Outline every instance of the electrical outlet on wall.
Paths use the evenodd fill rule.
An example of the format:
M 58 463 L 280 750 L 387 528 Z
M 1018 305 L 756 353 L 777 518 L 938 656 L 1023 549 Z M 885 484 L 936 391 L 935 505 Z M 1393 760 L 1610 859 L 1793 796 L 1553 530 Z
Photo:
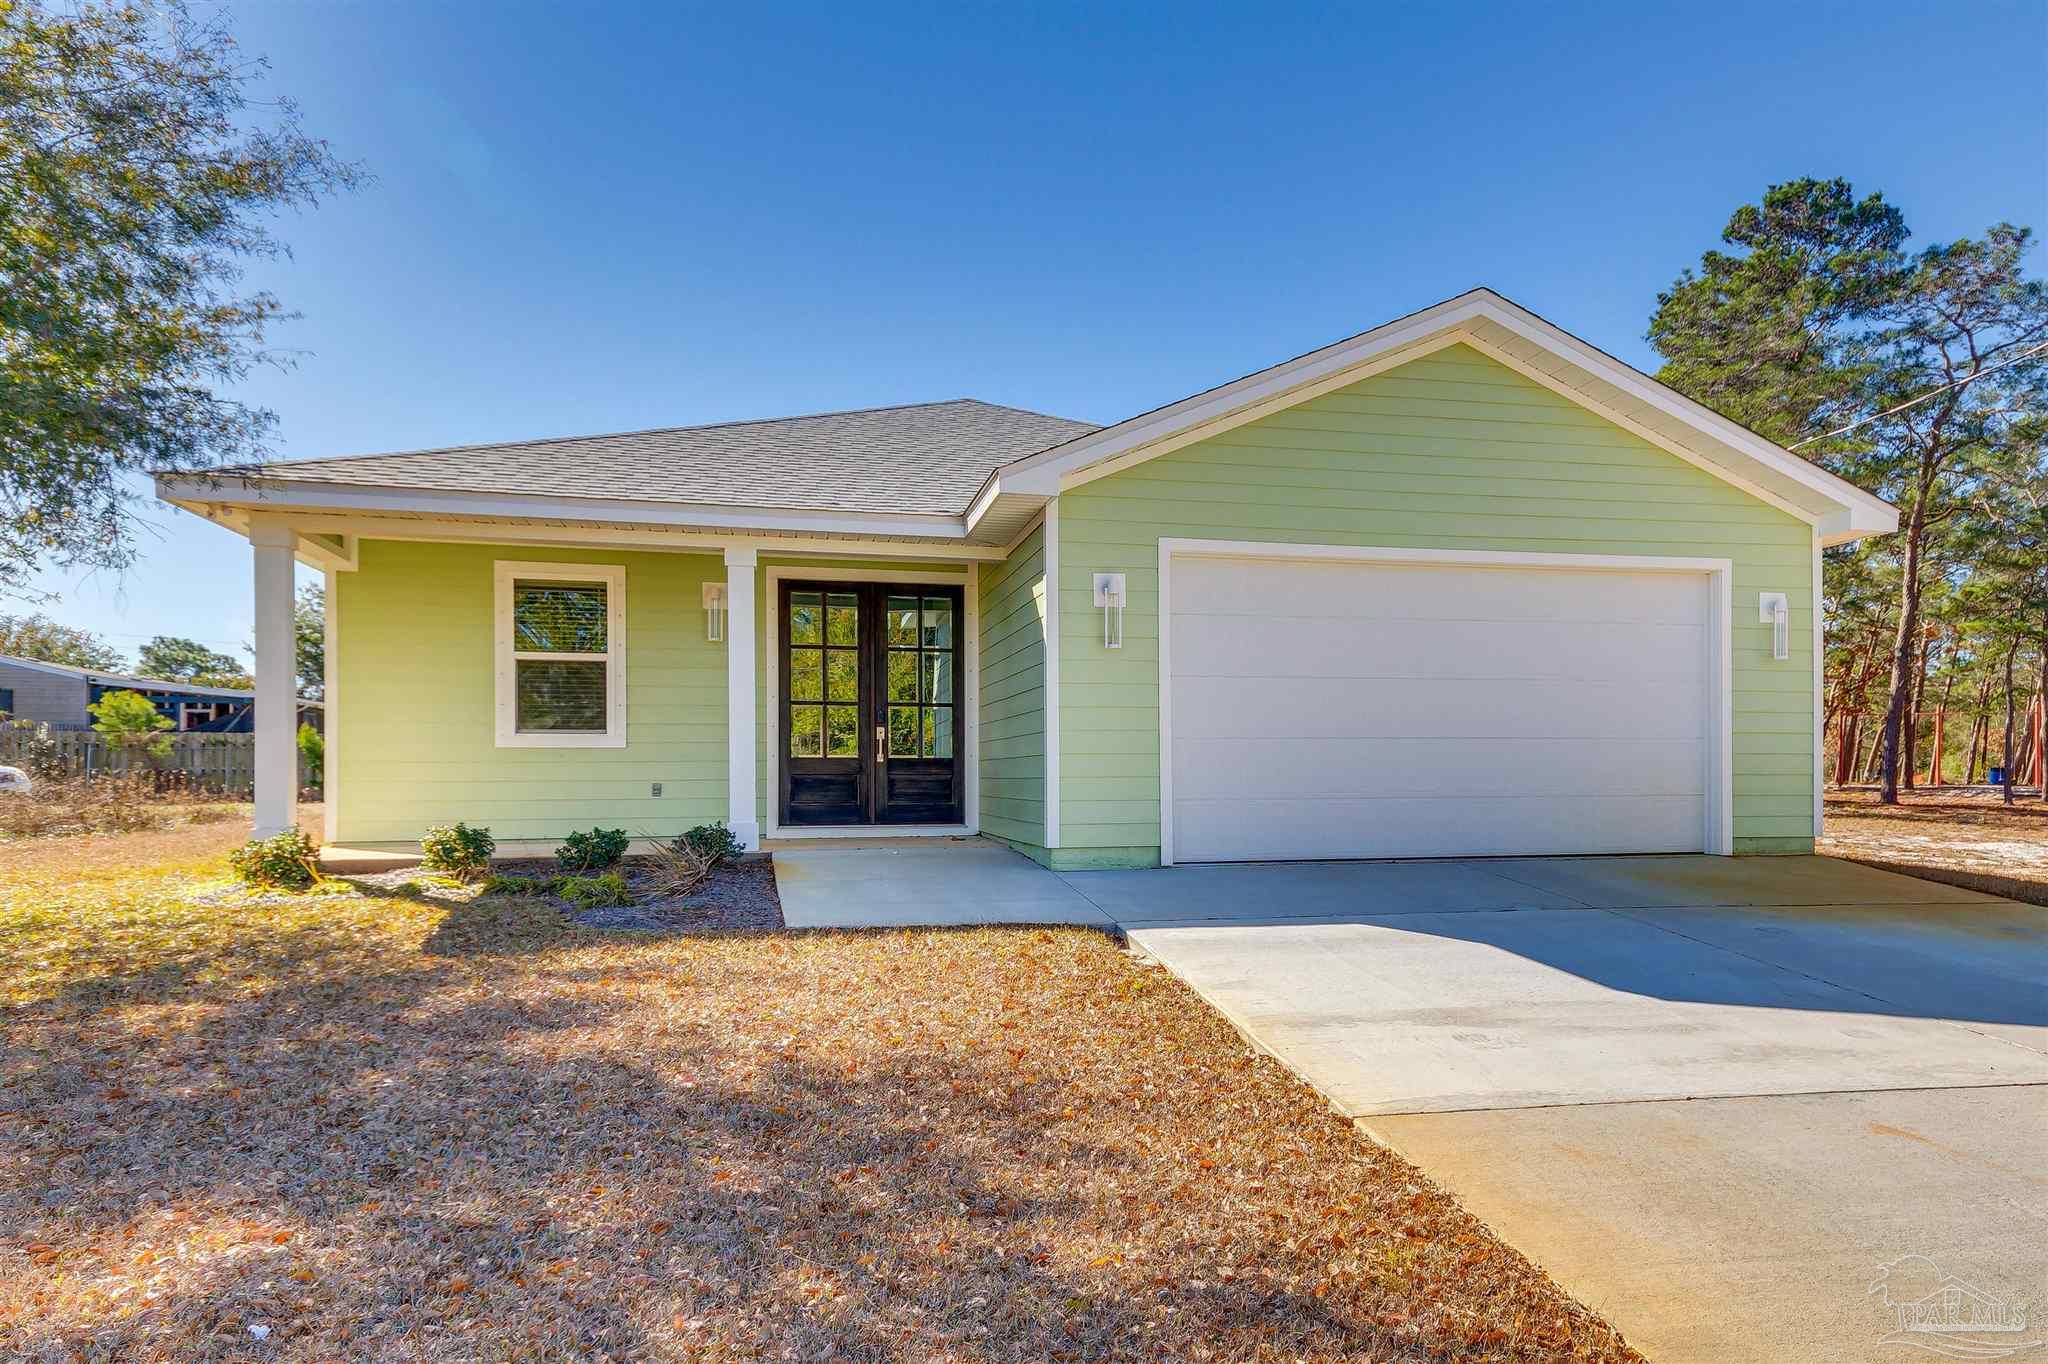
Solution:
M 663 794 L 663 784 L 660 782 L 652 782 L 650 793 L 652 797 L 661 797 Z

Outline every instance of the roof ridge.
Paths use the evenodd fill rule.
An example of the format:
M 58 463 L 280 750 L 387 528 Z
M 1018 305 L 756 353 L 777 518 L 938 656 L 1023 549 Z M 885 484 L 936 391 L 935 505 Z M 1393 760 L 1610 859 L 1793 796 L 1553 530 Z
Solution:
M 498 442 L 472 442 L 439 447 L 263 461 L 219 467 L 205 472 L 217 475 L 247 473 L 283 465 L 302 466 L 436 455 L 485 450 L 508 450 L 535 446 L 596 441 L 610 441 L 637 437 L 760 426 L 968 404 L 1080 425 L 1090 425 L 1072 419 L 970 397 L 813 412 L 776 417 L 742 419 L 708 423 L 664 426 L 577 435 L 550 436 Z

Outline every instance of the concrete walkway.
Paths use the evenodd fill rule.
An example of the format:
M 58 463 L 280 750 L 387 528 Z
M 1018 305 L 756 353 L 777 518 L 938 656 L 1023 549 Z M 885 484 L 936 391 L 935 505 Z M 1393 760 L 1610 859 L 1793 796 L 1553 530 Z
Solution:
M 1891 1358 L 2048 1358 L 2043 1328 L 1883 1339 L 1899 1324 L 1894 1305 L 1953 1278 L 2009 1303 L 2044 1301 L 2048 1265 L 2048 911 L 1829 859 L 1724 859 L 1671 857 L 1183 868 L 1062 878 L 1376 1139 L 1402 1152 L 1657 1360 L 1823 1364 Z
M 1042 866 L 1000 844 L 977 838 L 921 838 L 869 843 L 820 840 L 774 848 L 773 861 L 785 923 L 792 928 L 860 928 L 1002 924 L 1086 924 L 1107 928 L 1112 921 L 1082 894 Z

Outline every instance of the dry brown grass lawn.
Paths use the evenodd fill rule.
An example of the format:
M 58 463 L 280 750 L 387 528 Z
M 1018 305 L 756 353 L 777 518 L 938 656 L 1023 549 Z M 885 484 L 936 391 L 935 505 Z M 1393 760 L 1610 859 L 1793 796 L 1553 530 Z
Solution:
M 1821 852 L 2048 906 L 2048 806 L 2036 798 L 2021 799 L 2008 808 L 1997 795 L 1915 792 L 1902 792 L 1899 806 L 1880 805 L 1873 790 L 1830 791 L 1825 802 L 1825 835 L 1816 848 Z
M 604 939 L 566 931 L 553 913 L 517 903 L 495 909 L 354 896 L 206 905 L 192 886 L 220 870 L 214 830 L 193 829 L 180 859 L 151 834 L 129 845 L 148 867 L 0 858 L 0 1357 L 31 1360 L 1432 1360 L 1636 1360 L 1616 1336 L 1397 1158 L 1371 1145 L 1170 978 L 1090 931 L 991 931 Z

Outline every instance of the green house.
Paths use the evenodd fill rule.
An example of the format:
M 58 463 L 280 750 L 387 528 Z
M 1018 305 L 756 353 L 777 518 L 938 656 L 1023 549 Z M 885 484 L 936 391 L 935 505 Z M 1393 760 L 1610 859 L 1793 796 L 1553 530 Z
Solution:
M 327 839 L 349 846 L 406 845 L 435 823 L 487 824 L 508 848 L 600 824 L 654 837 L 722 819 L 751 847 L 774 838 L 981 833 L 1058 868 L 1220 861 L 1618 852 L 1809 852 L 1818 826 L 1822 548 L 1896 528 L 1893 507 L 1667 388 L 1483 288 L 1107 428 L 970 400 L 763 421 L 252 466 L 215 475 L 159 477 L 158 495 L 250 539 L 255 561 L 259 833 L 290 826 L 293 782 L 288 702 L 265 706 L 262 685 L 289 687 L 294 559 L 328 575 Z

